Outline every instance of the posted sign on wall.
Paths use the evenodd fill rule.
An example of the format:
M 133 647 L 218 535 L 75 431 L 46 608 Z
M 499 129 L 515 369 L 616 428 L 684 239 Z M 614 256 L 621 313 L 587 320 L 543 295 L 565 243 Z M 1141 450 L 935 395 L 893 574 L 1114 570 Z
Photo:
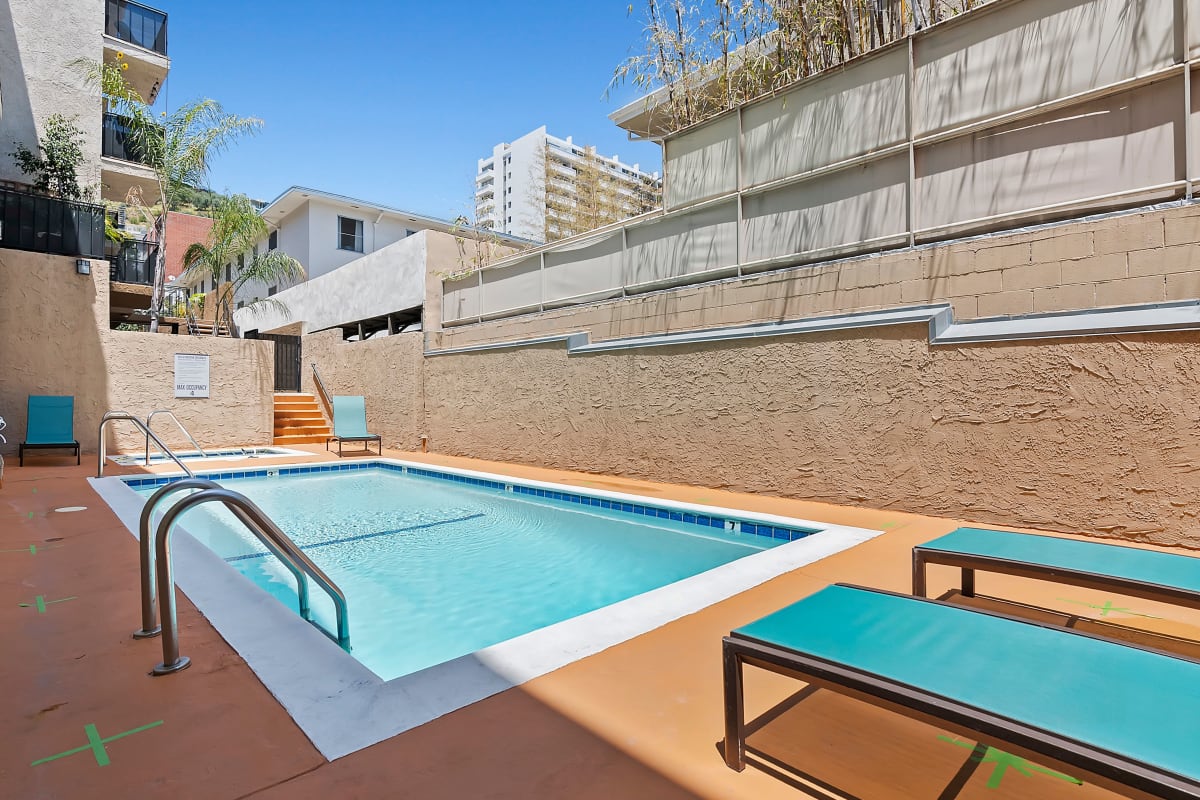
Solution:
M 175 356 L 175 398 L 209 398 L 209 387 L 210 371 L 209 356 L 200 354 L 177 354 Z

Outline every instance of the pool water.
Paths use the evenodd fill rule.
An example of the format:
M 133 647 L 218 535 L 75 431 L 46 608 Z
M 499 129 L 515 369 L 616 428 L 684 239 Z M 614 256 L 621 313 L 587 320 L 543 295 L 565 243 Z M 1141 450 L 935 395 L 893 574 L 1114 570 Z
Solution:
M 784 542 L 664 519 L 647 519 L 622 512 L 375 469 L 356 472 L 222 480 L 222 484 L 251 498 L 340 586 L 348 600 L 352 654 L 384 680 L 390 680 L 674 582 Z M 294 579 L 225 509 L 209 503 L 186 513 L 182 525 L 240 572 L 293 609 L 297 608 Z M 309 587 L 315 620 L 328 631 L 336 630 L 332 605 L 318 586 Z M 148 496 L 156 487 L 138 488 Z

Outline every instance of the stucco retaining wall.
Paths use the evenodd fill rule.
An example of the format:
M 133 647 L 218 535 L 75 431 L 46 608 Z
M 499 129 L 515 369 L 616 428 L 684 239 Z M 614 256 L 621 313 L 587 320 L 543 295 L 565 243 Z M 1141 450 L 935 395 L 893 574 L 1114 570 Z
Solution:
M 452 454 L 963 518 L 1001 525 L 1016 525 L 1200 547 L 1195 517 L 1200 508 L 1200 411 L 1193 399 L 1200 374 L 1200 332 L 931 348 L 925 326 L 912 325 L 741 343 L 677 346 L 568 357 L 561 343 L 438 357 L 425 361 L 427 422 L 431 449 Z
M 25 435 L 27 395 L 34 394 L 70 394 L 75 396 L 75 434 L 86 452 L 97 449 L 97 424 L 108 409 L 123 409 L 141 417 L 158 408 L 172 409 L 203 446 L 270 444 L 272 432 L 273 342 L 115 331 L 108 328 L 108 263 L 93 260 L 91 276 L 76 275 L 75 259 L 0 249 L 0 415 L 8 421 L 6 453 L 15 452 Z M 202 353 L 210 355 L 210 399 L 175 399 L 174 394 L 174 353 Z M 109 446 L 132 452 L 144 448 L 144 440 L 129 423 L 113 423 Z M 169 446 L 191 447 L 169 421 L 160 420 L 155 426 Z

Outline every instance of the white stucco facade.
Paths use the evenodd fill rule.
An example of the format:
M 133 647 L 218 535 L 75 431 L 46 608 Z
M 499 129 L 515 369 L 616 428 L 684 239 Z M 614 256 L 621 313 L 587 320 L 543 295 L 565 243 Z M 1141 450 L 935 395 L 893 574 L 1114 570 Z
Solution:
M 258 330 L 266 332 L 301 321 L 308 332 L 324 329 L 347 321 L 383 316 L 391 313 L 423 306 L 425 300 L 427 252 L 426 232 L 421 231 L 359 258 L 339 269 L 327 271 L 293 287 L 282 290 L 274 296 L 278 304 L 261 303 L 235 311 L 234 319 L 239 330 Z
M 366 260 L 382 250 L 394 255 L 393 245 L 414 237 L 424 231 L 434 231 L 467 240 L 487 240 L 498 246 L 509 248 L 526 246 L 530 243 L 384 205 L 304 187 L 291 187 L 266 206 L 261 213 L 268 226 L 269 235 L 255 245 L 259 253 L 273 247 L 295 258 L 302 265 L 308 282 Z M 251 280 L 241 287 L 234 299 L 236 305 L 243 306 L 284 291 L 297 284 L 267 285 Z M 344 220 L 352 230 L 362 232 L 350 241 L 342 235 Z M 234 263 L 229 271 L 232 278 L 236 276 L 238 267 Z M 248 262 L 253 254 L 248 252 L 242 257 Z M 212 290 L 211 280 L 201 289 Z

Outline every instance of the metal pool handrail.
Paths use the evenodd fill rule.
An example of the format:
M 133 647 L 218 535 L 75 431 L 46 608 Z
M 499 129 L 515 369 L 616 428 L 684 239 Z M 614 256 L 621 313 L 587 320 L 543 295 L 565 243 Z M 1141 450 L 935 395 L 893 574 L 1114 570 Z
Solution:
M 146 424 L 147 428 L 151 428 L 153 419 L 156 415 L 165 414 L 169 416 L 175 423 L 183 434 L 196 448 L 202 457 L 207 457 L 207 455 L 197 441 L 184 426 L 172 411 L 165 409 L 160 409 L 151 412 L 146 419 Z M 150 444 L 149 437 L 147 437 L 145 451 L 145 466 L 149 466 L 150 462 Z
M 178 634 L 173 575 L 169 544 L 174 524 L 182 514 L 194 506 L 209 502 L 220 502 L 232 509 L 238 508 L 245 513 L 249 530 L 266 546 L 273 551 L 277 548 L 286 564 L 289 560 L 317 583 L 332 598 L 337 616 L 337 642 L 344 649 L 349 650 L 348 612 L 344 592 L 296 546 L 260 508 L 242 494 L 223 488 L 209 488 L 182 499 L 168 510 L 159 524 L 155 536 L 155 549 L 158 593 L 161 607 L 163 661 L 152 669 L 153 675 L 166 675 L 185 669 L 190 663 L 190 659 L 179 654 Z
M 150 529 L 154 510 L 166 496 L 175 492 L 194 489 L 222 489 L 218 483 L 205 478 L 184 478 L 170 483 L 157 490 L 144 504 L 139 521 L 139 548 L 142 621 L 141 628 L 132 634 L 135 639 L 149 638 L 159 635 L 162 629 L 158 623 L 155 584 L 155 568 L 153 554 L 153 536 Z M 308 585 L 302 570 L 281 550 L 272 542 L 264 542 L 265 546 L 280 560 L 296 579 L 300 615 L 308 620 L 310 609 Z M 233 514 L 248 528 L 254 529 L 254 520 L 239 506 L 229 506 Z
M 327 413 L 332 415 L 332 409 L 330 397 L 315 362 L 310 362 L 312 368 L 315 385 L 321 397 Z
M 114 410 L 105 413 L 99 425 L 98 432 L 98 455 L 97 478 L 103 477 L 104 464 L 106 455 L 106 443 L 104 437 L 104 429 L 109 422 L 120 420 L 127 420 L 134 423 L 164 454 L 170 458 L 190 477 L 195 477 L 194 472 L 165 444 L 150 429 L 141 419 L 127 412 Z

